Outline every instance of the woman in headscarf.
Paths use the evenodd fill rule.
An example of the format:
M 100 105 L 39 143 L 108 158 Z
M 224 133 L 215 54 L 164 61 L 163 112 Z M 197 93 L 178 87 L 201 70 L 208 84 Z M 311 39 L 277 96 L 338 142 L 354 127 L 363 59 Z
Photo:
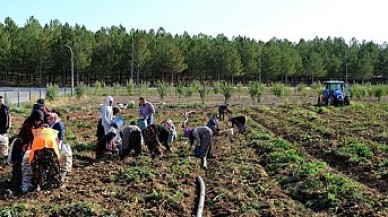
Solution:
M 189 138 L 191 147 L 195 150 L 196 154 L 195 152 L 196 157 L 200 157 L 202 162 L 202 167 L 206 169 L 207 167 L 207 159 L 208 155 L 211 155 L 213 147 L 213 136 L 212 138 L 213 133 L 211 129 L 207 127 L 197 127 L 193 129 L 189 128 L 184 130 L 184 136 Z
M 104 129 L 104 132 L 106 136 L 109 132 L 110 131 L 113 117 L 113 108 L 112 110 L 113 99 L 110 95 L 105 98 L 105 102 L 103 106 L 102 105 L 101 116 L 101 123 Z
M 123 154 L 121 155 L 121 159 L 123 159 L 128 156 L 129 156 L 133 148 L 135 156 L 139 156 L 141 153 L 141 131 L 137 125 L 136 126 L 136 122 L 131 122 L 129 126 L 124 127 L 122 131 L 122 144 Z
M 166 150 L 171 153 L 172 152 L 170 147 L 169 144 L 168 140 L 171 134 L 169 130 L 161 125 L 155 124 L 153 124 L 146 127 L 145 132 L 145 136 L 144 140 L 152 156 L 158 155 L 162 155 L 162 149 L 161 145 L 163 145 Z
M 117 145 L 116 143 L 117 133 L 119 133 L 116 129 L 112 127 L 110 131 L 101 139 L 97 141 L 96 148 L 96 159 L 107 157 L 117 154 L 118 155 L 120 155 L 122 151 L 121 149 L 121 145 Z
M 213 131 L 213 135 L 218 135 L 219 129 L 220 131 L 218 124 L 216 115 L 210 114 L 208 114 L 208 117 L 209 119 L 207 123 L 207 127 L 208 127 Z
M 168 141 L 170 143 L 172 143 L 176 137 L 176 128 L 174 124 L 171 119 L 166 119 L 163 124 L 163 126 L 169 130 L 170 131 L 170 135 Z
M 51 112 L 52 113 L 48 113 L 47 120 L 51 128 L 58 131 L 57 143 L 58 143 L 60 149 L 61 144 L 62 144 L 65 137 L 65 127 L 63 123 L 59 117 L 57 113 Z
M 12 171 L 12 179 L 11 183 L 16 187 L 20 187 L 22 180 L 22 163 L 23 157 L 28 149 L 31 145 L 34 139 L 33 130 L 39 128 L 42 123 L 44 119 L 44 115 L 42 111 L 38 110 L 34 110 L 31 114 L 24 122 L 17 136 L 18 139 L 15 142 L 13 146 L 11 155 Z
M 49 125 L 44 124 L 42 127 L 34 131 L 34 139 L 32 144 L 29 158 L 29 162 L 32 167 L 33 175 L 35 182 L 37 191 L 40 191 L 43 184 L 44 179 L 46 178 L 50 187 L 58 188 L 62 185 L 61 177 L 59 159 L 60 155 L 58 145 L 57 143 L 58 131 L 50 128 Z

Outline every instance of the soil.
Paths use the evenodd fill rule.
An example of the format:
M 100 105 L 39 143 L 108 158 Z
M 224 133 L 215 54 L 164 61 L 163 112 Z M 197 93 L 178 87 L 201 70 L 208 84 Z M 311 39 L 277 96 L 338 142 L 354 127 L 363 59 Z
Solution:
M 67 128 L 67 141 L 71 144 L 73 151 L 73 170 L 66 180 L 64 188 L 23 194 L 11 188 L 9 181 L 11 168 L 2 163 L 0 170 L 0 208 L 0 215 L 6 207 L 17 210 L 18 216 L 194 216 L 197 200 L 196 176 L 201 174 L 206 186 L 206 198 L 203 216 L 332 216 L 336 214 L 340 216 L 352 216 L 351 211 L 334 213 L 331 209 L 318 211 L 308 208 L 306 201 L 296 199 L 285 189 L 280 186 L 278 181 L 260 160 L 260 155 L 263 151 L 252 146 L 250 136 L 237 134 L 234 141 L 230 141 L 225 135 L 215 136 L 215 158 L 208 159 L 208 170 L 201 169 L 199 160 L 194 158 L 186 139 L 179 137 L 173 144 L 173 154 L 152 159 L 145 147 L 143 147 L 143 155 L 137 158 L 131 157 L 121 160 L 114 158 L 95 160 L 94 153 L 95 134 L 100 112 L 98 104 L 85 110 L 82 102 L 73 103 L 82 109 L 61 107 L 61 117 Z M 372 159 L 372 166 L 352 165 L 332 153 L 343 139 L 338 136 L 338 130 L 346 130 L 348 137 L 354 137 L 373 142 L 379 141 L 374 135 L 353 130 L 357 125 L 350 125 L 351 129 L 342 123 L 351 119 L 352 123 L 368 121 L 361 116 L 356 116 L 349 110 L 333 117 L 327 114 L 320 114 L 311 106 L 317 97 L 307 97 L 304 106 L 283 106 L 283 101 L 272 96 L 264 96 L 262 105 L 266 105 L 269 109 L 264 111 L 258 106 L 245 106 L 253 104 L 248 97 L 232 97 L 234 114 L 244 114 L 261 125 L 262 129 L 249 129 L 263 131 L 292 142 L 300 143 L 310 157 L 326 161 L 335 173 L 343 173 L 347 176 L 364 184 L 369 192 L 377 197 L 387 194 L 387 181 L 374 175 L 377 169 Z M 180 113 L 192 110 L 196 111 L 190 118 L 189 126 L 198 126 L 205 125 L 207 112 L 216 112 L 216 103 L 222 103 L 222 97 L 215 96 L 208 99 L 214 105 L 182 108 L 171 104 L 180 103 L 177 97 L 166 97 L 164 107 L 155 103 L 157 107 L 156 123 L 171 118 L 178 128 L 178 134 L 182 134 Z M 314 112 L 319 120 L 326 120 L 328 132 L 312 131 L 311 125 L 318 124 L 318 120 L 308 120 L 289 117 L 289 113 L 299 109 Z M 137 119 L 137 108 L 121 110 L 126 121 Z M 131 100 L 137 101 L 137 97 L 115 97 L 115 101 L 125 103 Z M 20 127 L 24 117 L 15 115 L 12 125 Z M 147 99 L 152 102 L 159 102 L 158 97 L 148 95 Z M 368 214 L 369 207 L 358 207 L 356 215 L 364 210 Z M 181 104 L 199 103 L 199 99 L 185 101 Z M 229 127 L 228 122 L 219 122 L 223 130 Z M 27 204 L 27 208 L 13 208 L 19 204 Z M 94 98 L 94 102 L 103 102 L 103 97 Z M 385 211 L 371 216 L 385 216 Z M 292 127 L 288 126 L 287 121 L 294 121 Z M 386 158 L 388 153 L 381 153 L 381 158 Z M 12 133 L 17 133 L 13 128 Z

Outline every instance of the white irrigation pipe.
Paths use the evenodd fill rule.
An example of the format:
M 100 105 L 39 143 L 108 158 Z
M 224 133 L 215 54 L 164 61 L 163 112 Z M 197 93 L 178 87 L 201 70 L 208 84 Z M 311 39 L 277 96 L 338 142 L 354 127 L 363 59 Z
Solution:
M 201 217 L 204 208 L 205 196 L 205 185 L 203 181 L 203 180 L 199 174 L 197 177 L 198 184 L 199 182 L 200 192 L 199 197 L 197 210 L 196 217 Z

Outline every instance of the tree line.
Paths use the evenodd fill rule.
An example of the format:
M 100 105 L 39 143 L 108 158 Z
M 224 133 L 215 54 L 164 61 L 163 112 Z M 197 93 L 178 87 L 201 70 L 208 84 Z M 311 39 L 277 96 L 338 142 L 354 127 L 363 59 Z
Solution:
M 229 38 L 221 33 L 215 37 L 204 34 L 190 35 L 186 32 L 180 35 L 173 35 L 162 28 L 146 30 L 134 29 L 128 30 L 121 25 L 101 28 L 94 32 L 89 30 L 83 25 L 77 25 L 72 26 L 67 23 L 62 24 L 59 20 L 53 20 L 43 25 L 32 16 L 20 27 L 9 17 L 5 18 L 4 23 L 0 23 L 0 84 L 14 86 L 32 85 L 43 86 L 48 83 L 54 83 L 63 86 L 70 85 L 70 50 L 64 45 L 69 45 L 74 52 L 74 58 L 76 81 L 90 85 L 97 81 L 104 81 L 108 86 L 117 83 L 124 84 L 131 79 L 136 82 L 144 81 L 153 82 L 162 80 L 170 82 L 189 82 L 193 79 L 207 81 L 227 80 L 232 82 L 237 80 L 246 83 L 251 80 L 258 80 L 264 82 L 281 81 L 287 83 L 295 83 L 296 81 L 313 82 L 320 78 L 329 78 L 344 79 L 346 72 L 350 79 L 362 81 L 377 77 L 387 78 L 388 72 L 388 48 L 387 43 L 377 44 L 371 41 L 364 41 L 360 42 L 354 37 L 349 43 L 340 37 L 329 38 L 325 39 L 316 37 L 312 40 L 301 39 L 298 43 L 283 39 L 273 38 L 266 42 L 260 41 L 244 36 Z

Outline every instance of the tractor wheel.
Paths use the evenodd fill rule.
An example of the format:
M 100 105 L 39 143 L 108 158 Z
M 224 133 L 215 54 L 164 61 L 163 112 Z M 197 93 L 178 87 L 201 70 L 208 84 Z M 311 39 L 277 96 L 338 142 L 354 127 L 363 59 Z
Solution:
M 344 105 L 350 105 L 350 100 L 348 96 L 345 96 L 344 101 Z
M 330 106 L 334 105 L 335 104 L 335 100 L 333 96 L 330 96 L 327 100 L 327 105 Z

